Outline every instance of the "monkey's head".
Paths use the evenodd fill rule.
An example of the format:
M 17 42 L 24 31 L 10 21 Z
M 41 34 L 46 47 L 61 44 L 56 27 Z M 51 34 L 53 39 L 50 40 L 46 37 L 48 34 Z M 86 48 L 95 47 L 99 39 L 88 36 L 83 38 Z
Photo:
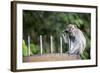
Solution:
M 75 25 L 71 24 L 70 24 L 66 26 L 65 32 L 69 33 L 68 32 L 70 33 L 75 31 L 73 30 L 77 28 Z

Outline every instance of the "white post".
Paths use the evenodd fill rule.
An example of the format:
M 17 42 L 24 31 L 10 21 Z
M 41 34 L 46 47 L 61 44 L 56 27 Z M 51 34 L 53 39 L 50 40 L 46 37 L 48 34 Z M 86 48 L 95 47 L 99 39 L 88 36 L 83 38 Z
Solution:
M 60 37 L 60 53 L 62 54 L 63 53 L 62 46 L 62 37 Z
M 42 44 L 43 46 L 42 41 L 42 35 L 40 35 L 40 52 L 42 56 L 43 52 L 43 47 Z
M 31 53 L 30 52 L 30 36 L 28 34 L 28 55 L 29 57 Z
M 51 49 L 51 53 L 53 53 L 53 38 L 51 34 L 50 39 Z

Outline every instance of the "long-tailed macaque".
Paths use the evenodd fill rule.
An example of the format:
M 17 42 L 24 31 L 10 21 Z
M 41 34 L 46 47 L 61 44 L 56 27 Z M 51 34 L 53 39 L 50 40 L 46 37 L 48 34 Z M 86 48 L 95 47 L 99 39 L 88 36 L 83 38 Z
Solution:
M 68 54 L 73 55 L 73 54 L 78 55 L 82 54 L 86 46 L 86 39 L 81 30 L 76 27 L 75 25 L 71 24 L 69 24 L 64 31 L 62 35 L 65 43 L 67 43 L 69 47 Z

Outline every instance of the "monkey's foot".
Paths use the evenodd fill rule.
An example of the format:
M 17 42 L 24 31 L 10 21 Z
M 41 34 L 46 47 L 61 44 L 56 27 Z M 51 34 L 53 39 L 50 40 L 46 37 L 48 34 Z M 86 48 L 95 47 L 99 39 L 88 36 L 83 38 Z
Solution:
M 65 52 L 69 55 L 79 55 L 79 53 L 77 52 Z

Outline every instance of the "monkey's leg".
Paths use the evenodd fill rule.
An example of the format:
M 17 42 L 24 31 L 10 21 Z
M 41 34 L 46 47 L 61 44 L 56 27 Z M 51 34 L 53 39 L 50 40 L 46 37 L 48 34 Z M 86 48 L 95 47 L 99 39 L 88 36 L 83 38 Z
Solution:
M 67 53 L 70 55 L 71 55 L 71 51 L 73 50 L 74 44 L 71 40 L 70 38 L 68 43 L 69 45 L 69 49 Z
M 80 44 L 74 44 L 74 46 L 69 50 L 69 54 L 72 55 L 74 54 L 77 55 L 79 54 Z

